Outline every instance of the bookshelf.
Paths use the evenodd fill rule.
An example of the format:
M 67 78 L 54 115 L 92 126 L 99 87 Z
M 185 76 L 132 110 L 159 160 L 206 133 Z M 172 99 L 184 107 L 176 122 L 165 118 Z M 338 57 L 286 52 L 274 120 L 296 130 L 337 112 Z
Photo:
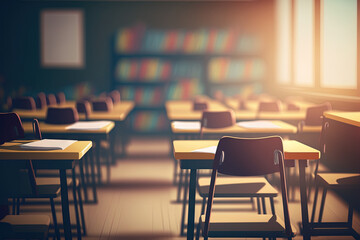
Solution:
M 217 89 L 232 95 L 239 93 L 244 86 L 254 87 L 263 80 L 265 72 L 265 63 L 260 53 L 261 45 L 259 39 L 249 34 L 244 34 L 232 29 L 150 29 L 143 26 L 136 26 L 120 29 L 115 34 L 113 41 L 113 88 L 120 90 L 123 99 L 135 100 L 136 106 L 131 121 L 134 133 L 165 133 L 169 131 L 164 106 L 165 101 L 179 99 L 186 100 L 200 94 L 212 95 Z

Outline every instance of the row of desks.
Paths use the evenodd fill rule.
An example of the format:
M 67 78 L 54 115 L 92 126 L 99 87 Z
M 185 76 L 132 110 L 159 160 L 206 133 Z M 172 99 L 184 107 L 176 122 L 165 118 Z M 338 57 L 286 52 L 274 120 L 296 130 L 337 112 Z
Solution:
M 249 101 L 247 110 L 239 110 L 236 104 L 230 100 L 228 100 L 230 104 L 228 106 L 213 100 L 209 100 L 211 101 L 207 101 L 209 106 L 208 110 L 217 111 L 221 111 L 230 109 L 234 110 L 236 119 L 240 121 L 247 120 L 257 120 L 255 119 L 272 120 L 297 121 L 297 122 L 305 119 L 306 115 L 306 108 L 312 104 L 307 104 L 303 103 L 301 106 L 299 111 L 291 111 L 283 110 L 279 112 L 257 112 L 258 101 Z M 197 111 L 193 110 L 193 101 L 167 101 L 165 105 L 166 109 L 167 116 L 170 121 L 179 120 L 191 121 L 194 120 L 200 120 L 202 116 L 202 111 Z
M 121 134 L 126 132 L 125 120 L 134 107 L 134 102 L 124 101 L 115 105 L 111 112 L 94 112 L 89 116 L 88 120 L 110 120 L 108 124 L 100 129 L 94 130 L 70 130 L 66 128 L 70 125 L 57 125 L 40 122 L 40 126 L 43 137 L 48 138 L 74 139 L 79 140 L 68 147 L 64 150 L 36 151 L 32 151 L 21 149 L 19 145 L 30 140 L 16 141 L 6 143 L 0 146 L 0 161 L 14 161 L 25 162 L 28 160 L 32 160 L 35 167 L 41 169 L 58 169 L 60 174 L 62 211 L 64 227 L 65 239 L 71 239 L 71 225 L 70 220 L 66 170 L 74 168 L 76 164 L 82 165 L 82 159 L 88 151 L 91 153 L 90 149 L 94 146 L 92 142 L 96 144 L 97 173 L 99 182 L 101 178 L 100 159 L 100 140 L 109 140 L 111 132 L 113 137 L 109 144 L 113 144 L 115 137 L 115 133 Z M 19 114 L 22 119 L 32 119 L 36 118 L 40 120 L 45 120 L 47 109 L 33 111 L 19 110 L 14 110 Z M 32 135 L 33 131 L 31 122 L 23 122 L 24 131 L 28 135 Z M 95 187 L 95 176 L 94 165 L 91 166 L 92 183 Z M 68 102 L 59 107 L 74 107 L 76 102 Z M 110 176 L 110 163 L 108 160 L 107 165 L 107 169 L 108 179 Z M 95 202 L 97 201 L 96 188 L 93 188 Z M 80 114 L 80 119 L 85 121 L 85 116 Z M 93 165 L 92 153 L 90 161 Z M 115 127 L 117 127 L 118 132 L 114 132 Z M 111 151 L 114 148 L 110 147 Z

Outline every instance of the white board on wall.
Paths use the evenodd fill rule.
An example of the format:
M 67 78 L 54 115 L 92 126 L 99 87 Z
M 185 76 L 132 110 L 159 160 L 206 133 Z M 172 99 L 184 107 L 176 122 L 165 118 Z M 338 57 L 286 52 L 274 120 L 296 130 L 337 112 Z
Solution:
M 42 67 L 50 68 L 54 67 L 67 68 L 83 68 L 85 64 L 84 61 L 84 41 L 83 10 L 54 10 L 48 9 L 41 11 L 41 63 Z

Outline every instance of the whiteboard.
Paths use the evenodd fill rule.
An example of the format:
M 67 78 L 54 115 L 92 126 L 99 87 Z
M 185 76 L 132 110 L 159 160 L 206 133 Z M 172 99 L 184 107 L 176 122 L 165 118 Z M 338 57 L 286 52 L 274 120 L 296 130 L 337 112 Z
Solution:
M 41 65 L 44 67 L 84 68 L 84 37 L 83 14 L 83 10 L 43 10 L 41 13 Z

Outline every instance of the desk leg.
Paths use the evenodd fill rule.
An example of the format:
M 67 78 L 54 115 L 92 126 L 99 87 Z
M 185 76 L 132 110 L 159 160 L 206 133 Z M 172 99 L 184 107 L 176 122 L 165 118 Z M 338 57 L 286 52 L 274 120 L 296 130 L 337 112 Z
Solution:
M 84 172 L 84 162 L 85 158 L 84 156 L 81 160 L 80 158 L 79 165 L 80 175 L 81 185 L 83 189 L 84 192 L 85 202 L 88 202 L 88 200 L 87 185 Z
M 100 154 L 101 146 L 100 147 L 101 143 L 100 144 L 101 140 L 97 139 L 96 142 L 96 150 L 95 148 L 96 153 L 96 157 L 97 171 L 98 183 L 100 186 L 101 182 L 101 158 Z
M 191 169 L 190 175 L 189 192 L 189 199 L 188 218 L 187 237 L 188 240 L 193 240 L 194 234 L 194 227 L 195 209 L 195 205 L 196 181 L 197 175 L 196 177 L 197 171 L 196 169 Z
M 94 151 L 92 147 L 89 152 L 90 154 L 89 158 L 90 158 L 91 175 L 92 186 L 93 192 L 94 203 L 97 203 L 97 197 L 96 180 L 95 169 L 94 156 L 93 151 Z
M 66 170 L 64 169 L 60 169 L 60 175 L 61 191 L 61 195 L 62 211 L 63 219 L 64 231 L 65 239 L 69 239 L 68 240 L 72 239 L 71 227 L 70 218 L 69 208 L 68 193 L 67 181 Z
M 310 231 L 311 231 L 309 222 L 308 211 L 307 191 L 306 190 L 306 178 L 305 169 L 307 165 L 307 160 L 299 160 L 299 170 L 300 186 L 301 206 L 302 217 L 303 235 L 303 239 L 306 240 L 312 239 L 310 237 Z
M 112 155 L 113 157 L 112 151 L 113 145 L 112 147 L 111 141 L 109 135 L 107 135 L 106 140 L 109 145 L 109 151 L 107 153 L 107 160 L 106 158 L 107 163 L 105 164 L 107 164 L 106 169 L 107 167 L 107 183 L 110 183 L 110 179 L 111 167 Z

